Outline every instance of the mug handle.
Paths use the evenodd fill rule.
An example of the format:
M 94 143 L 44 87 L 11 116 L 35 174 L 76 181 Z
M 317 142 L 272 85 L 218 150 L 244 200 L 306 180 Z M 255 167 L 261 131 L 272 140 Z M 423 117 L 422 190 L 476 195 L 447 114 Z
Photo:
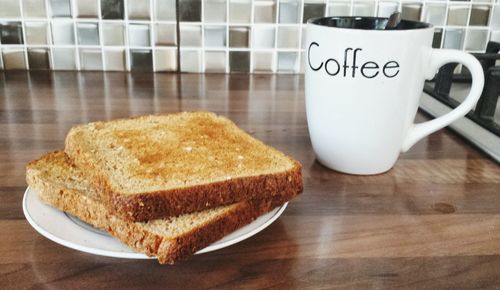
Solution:
M 468 53 L 456 50 L 442 49 L 432 49 L 431 52 L 428 68 L 425 74 L 425 79 L 432 79 L 435 75 L 436 71 L 443 65 L 451 62 L 464 64 L 470 72 L 472 77 L 472 85 L 469 94 L 459 106 L 444 115 L 432 120 L 417 124 L 412 124 L 403 143 L 401 151 L 405 152 L 421 139 L 426 136 L 436 131 L 445 127 L 454 121 L 464 116 L 474 107 L 482 93 L 484 82 L 484 75 L 482 67 L 477 59 Z

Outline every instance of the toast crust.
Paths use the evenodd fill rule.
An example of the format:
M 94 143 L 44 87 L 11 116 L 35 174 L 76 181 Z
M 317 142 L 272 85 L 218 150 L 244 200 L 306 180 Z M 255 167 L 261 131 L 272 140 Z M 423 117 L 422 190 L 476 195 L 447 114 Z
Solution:
M 146 221 L 152 219 L 178 215 L 200 211 L 218 206 L 230 204 L 245 200 L 263 198 L 261 193 L 266 192 L 273 197 L 296 195 L 302 192 L 303 188 L 301 170 L 300 164 L 296 163 L 293 169 L 288 172 L 279 173 L 270 175 L 264 175 L 241 178 L 209 184 L 198 185 L 188 188 L 182 188 L 163 191 L 149 192 L 132 196 L 124 195 L 114 192 L 108 185 L 105 178 L 96 184 L 104 191 L 107 192 L 106 197 L 111 210 L 117 215 L 125 219 L 133 221 Z
M 255 199 L 241 202 L 227 206 L 223 213 L 216 216 L 203 224 L 177 236 L 167 238 L 148 228 L 148 223 L 133 222 L 122 219 L 109 211 L 99 199 L 100 196 L 86 195 L 74 188 L 65 187 L 63 176 L 58 180 L 52 180 L 51 175 L 46 173 L 54 169 L 50 165 L 58 162 L 69 169 L 71 165 L 62 152 L 55 152 L 48 154 L 37 160 L 30 162 L 27 166 L 26 178 L 28 183 L 38 194 L 42 200 L 46 203 L 71 214 L 92 225 L 107 231 L 130 247 L 149 256 L 155 256 L 161 264 L 171 264 L 185 259 L 191 255 L 237 229 L 252 222 L 257 217 L 295 197 L 295 192 L 290 192 L 265 199 Z
M 259 174 L 230 178 L 225 180 L 179 187 L 161 190 L 147 191 L 134 194 L 126 194 L 112 184 L 109 177 L 102 168 L 101 160 L 94 154 L 97 149 L 92 139 L 84 135 L 88 125 L 74 127 L 67 136 L 65 151 L 75 165 L 85 170 L 94 185 L 102 195 L 102 199 L 109 210 L 124 219 L 131 221 L 144 221 L 200 211 L 206 209 L 250 199 L 278 196 L 282 195 L 299 194 L 303 189 L 301 166 L 299 162 L 260 142 L 242 131 L 237 133 L 252 139 L 252 141 L 263 145 L 274 153 L 281 154 L 291 165 L 288 169 L 275 173 Z M 204 114 L 214 118 L 221 118 L 230 123 L 237 128 L 231 121 L 210 113 L 198 112 L 200 113 L 185 113 L 171 114 L 166 116 L 176 115 L 181 116 L 188 114 Z M 107 123 L 94 123 L 93 127 L 102 128 Z M 153 118 L 156 116 L 142 116 L 135 119 Z M 129 119 L 109 121 L 110 123 L 131 120 Z

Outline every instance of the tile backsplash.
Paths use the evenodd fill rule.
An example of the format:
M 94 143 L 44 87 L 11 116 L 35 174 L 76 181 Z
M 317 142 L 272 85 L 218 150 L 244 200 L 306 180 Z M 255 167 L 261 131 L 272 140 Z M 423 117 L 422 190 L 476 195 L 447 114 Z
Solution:
M 276 0 L 0 0 L 0 69 L 63 70 L 151 71 L 216 72 L 228 73 L 237 72 L 266 73 L 299 73 L 303 71 L 302 61 L 305 20 L 312 17 L 350 15 L 386 17 L 398 8 L 403 18 L 429 22 L 435 25 L 434 47 L 451 48 L 475 52 L 483 51 L 488 40 L 500 41 L 500 0 L 479 0 L 461 1 L 439 0 Z

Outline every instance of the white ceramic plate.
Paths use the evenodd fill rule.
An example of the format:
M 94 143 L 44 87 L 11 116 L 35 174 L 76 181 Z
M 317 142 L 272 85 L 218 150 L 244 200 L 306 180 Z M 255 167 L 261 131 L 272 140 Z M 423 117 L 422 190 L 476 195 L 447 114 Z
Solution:
M 140 253 L 135 252 L 105 232 L 95 228 L 72 216 L 41 202 L 34 190 L 28 187 L 25 192 L 23 200 L 23 211 L 26 218 L 35 230 L 52 241 L 67 247 L 81 251 L 98 255 L 121 258 L 138 259 L 149 259 L 150 257 Z M 271 224 L 282 214 L 288 204 L 287 203 L 258 218 L 250 224 L 226 236 L 222 239 L 199 251 L 195 254 L 199 254 L 217 250 L 229 246 L 253 236 L 267 227 Z

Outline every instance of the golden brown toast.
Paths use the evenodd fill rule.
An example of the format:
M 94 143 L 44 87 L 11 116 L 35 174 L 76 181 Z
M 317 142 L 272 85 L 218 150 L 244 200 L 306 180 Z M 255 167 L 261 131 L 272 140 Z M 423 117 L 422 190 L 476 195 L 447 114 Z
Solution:
M 93 188 L 83 172 L 73 165 L 63 152 L 59 151 L 45 155 L 39 159 L 31 162 L 27 166 L 27 182 L 38 194 L 41 199 L 46 203 L 71 214 L 94 226 L 107 231 L 133 249 L 151 256 L 157 257 L 160 263 L 172 263 L 186 258 L 192 254 L 218 240 L 229 233 L 249 223 L 259 216 L 294 197 L 291 192 L 287 195 L 277 195 L 272 198 L 244 201 L 199 212 L 170 218 L 153 220 L 148 222 L 133 222 L 124 220 L 111 213 L 103 204 L 99 193 Z
M 123 218 L 133 221 L 143 221 L 193 212 L 250 199 L 297 195 L 303 189 L 300 163 L 250 136 L 228 119 L 211 113 L 201 112 L 150 116 L 92 123 L 72 128 L 67 136 L 65 151 L 74 163 L 85 172 L 102 193 L 102 198 L 107 208 Z

